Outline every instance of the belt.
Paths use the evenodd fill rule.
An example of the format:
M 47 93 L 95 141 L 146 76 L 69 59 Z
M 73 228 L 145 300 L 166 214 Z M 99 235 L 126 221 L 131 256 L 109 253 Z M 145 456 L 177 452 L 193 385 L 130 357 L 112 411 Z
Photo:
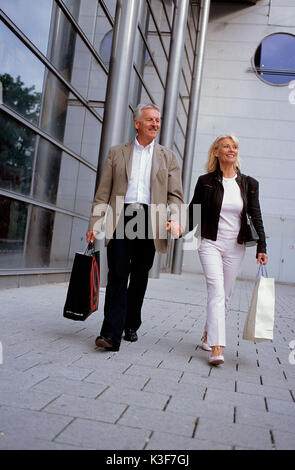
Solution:
M 132 209 L 137 210 L 145 210 L 149 207 L 148 206 L 147 204 L 137 203 L 126 203 L 128 204 L 124 204 L 124 206 L 125 208 L 131 206 Z

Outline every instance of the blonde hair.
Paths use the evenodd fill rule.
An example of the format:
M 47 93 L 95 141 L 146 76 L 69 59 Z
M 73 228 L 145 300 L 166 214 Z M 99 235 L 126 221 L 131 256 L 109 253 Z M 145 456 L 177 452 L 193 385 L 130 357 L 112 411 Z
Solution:
M 206 165 L 206 169 L 208 173 L 213 172 L 217 169 L 218 164 L 218 160 L 215 156 L 215 150 L 219 148 L 220 143 L 225 139 L 229 138 L 230 139 L 239 147 L 239 141 L 237 137 L 233 135 L 227 135 L 223 136 L 220 136 L 217 138 L 215 140 L 212 144 L 209 150 L 208 155 L 208 159 Z M 235 163 L 235 168 L 240 170 L 241 164 L 239 157 L 239 153 L 237 159 Z

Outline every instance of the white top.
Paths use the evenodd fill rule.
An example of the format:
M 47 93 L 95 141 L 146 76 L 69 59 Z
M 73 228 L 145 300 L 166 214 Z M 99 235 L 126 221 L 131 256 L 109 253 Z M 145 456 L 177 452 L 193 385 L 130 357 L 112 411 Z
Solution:
M 241 222 L 240 215 L 242 211 L 243 207 L 243 201 L 240 188 L 236 181 L 237 175 L 233 176 L 235 177 L 229 178 L 223 178 L 224 195 L 220 215 L 218 229 L 218 235 L 224 238 L 236 238 L 240 230 Z
M 150 182 L 152 163 L 152 159 L 154 147 L 154 140 L 148 146 L 144 147 L 138 143 L 137 138 L 135 138 L 133 155 L 132 160 L 132 168 L 128 186 L 127 191 L 125 198 L 125 203 L 135 203 L 150 204 Z

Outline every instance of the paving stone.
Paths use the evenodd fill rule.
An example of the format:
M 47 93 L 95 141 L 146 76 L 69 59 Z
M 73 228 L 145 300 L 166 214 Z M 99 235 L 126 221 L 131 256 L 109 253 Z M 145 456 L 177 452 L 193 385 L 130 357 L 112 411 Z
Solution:
M 105 388 L 105 384 L 95 384 L 84 382 L 80 380 L 76 380 L 64 378 L 55 378 L 49 377 L 31 388 L 32 391 L 36 391 L 50 393 L 50 392 L 61 395 L 62 394 L 66 394 L 75 396 L 80 397 L 96 398 Z
M 231 446 L 209 440 L 202 440 L 194 438 L 187 438 L 180 436 L 167 433 L 154 432 L 146 447 L 147 450 L 212 450 L 231 450 Z
M 240 424 L 244 424 L 267 428 L 267 429 L 272 430 L 288 431 L 294 429 L 294 417 L 265 411 L 259 411 L 241 406 L 236 406 L 235 419 L 236 423 Z
M 130 406 L 128 409 L 120 419 L 118 424 L 153 431 L 167 432 L 168 433 L 177 434 L 191 437 L 194 430 L 196 417 L 188 415 L 173 413 L 171 413 L 164 411 L 151 410 L 146 408 L 135 406 Z
M 234 411 L 234 406 L 230 404 L 226 403 L 221 403 L 207 402 L 203 400 L 199 397 L 186 397 L 179 395 L 173 395 L 166 409 L 169 413 L 189 414 L 193 416 L 213 418 L 221 420 L 224 424 L 229 423 L 233 423 Z
M 265 405 L 264 398 L 261 396 L 248 395 L 244 393 L 226 392 L 215 389 L 211 387 L 207 390 L 205 401 L 207 402 L 230 404 L 233 406 L 237 406 L 240 404 L 248 408 L 251 408 L 262 411 L 265 409 Z
M 14 442 L 12 449 L 18 447 L 16 446 L 23 445 L 19 448 L 25 448 L 24 445 L 29 436 L 31 442 L 33 439 L 40 439 L 46 441 L 50 441 L 72 421 L 72 418 L 52 414 L 52 415 L 40 412 L 16 408 L 17 407 L 0 406 L 0 431 L 4 436 L 0 440 L 0 448 L 8 448 L 8 445 Z
M 234 424 L 224 426 L 222 422 L 210 419 L 203 417 L 205 418 L 200 418 L 197 428 L 195 437 L 199 439 L 215 441 L 233 446 L 243 446 L 259 450 L 271 450 L 272 448 L 270 434 L 268 430 L 254 426 Z
M 34 373 L 44 377 L 44 376 L 49 377 L 47 376 L 56 377 L 64 377 L 69 379 L 73 379 L 82 380 L 90 375 L 93 371 L 93 369 L 87 369 L 75 367 L 59 365 L 57 364 L 54 365 L 52 364 L 43 365 L 38 365 L 30 369 L 31 373 L 33 371 Z
M 282 400 L 292 402 L 292 397 L 288 390 L 283 390 L 280 388 L 273 386 L 274 387 L 263 385 L 255 385 L 247 382 L 237 381 L 237 392 L 244 393 L 250 395 L 256 395 L 265 397 L 270 398 L 276 398 Z
M 64 444 L 69 444 L 87 449 L 106 450 L 126 450 L 143 449 L 149 435 L 149 431 L 130 428 L 120 425 L 115 425 L 103 422 L 92 421 L 84 419 L 77 419 L 72 423 L 55 439 L 55 443 Z
M 133 390 L 112 386 L 106 390 L 99 398 L 100 401 L 107 401 L 111 402 L 124 404 L 129 405 L 136 405 L 154 409 L 162 410 L 166 404 L 169 398 L 168 394 L 164 395 L 164 394 L 155 393 L 148 391 L 143 391 Z
M 56 443 L 51 441 L 46 440 L 42 440 L 38 438 L 34 438 L 27 436 L 22 435 L 18 436 L 17 435 L 8 437 L 4 436 L 0 441 L 0 450 L 23 450 L 27 451 L 34 450 L 34 451 L 39 450 L 82 450 L 81 447 L 76 447 L 69 445 Z
M 201 378 L 198 383 L 194 384 L 190 384 L 171 380 L 167 380 L 163 383 L 161 379 L 157 377 L 152 377 L 147 383 L 144 389 L 145 391 L 156 392 L 164 394 L 170 393 L 174 396 L 179 394 L 182 395 L 188 395 L 192 397 L 199 395 L 202 397 L 205 391 L 206 387 L 206 380 Z
M 178 380 L 180 377 L 183 371 L 181 369 L 175 370 L 155 368 L 150 367 L 146 366 L 133 365 L 133 366 L 129 368 L 126 372 L 126 374 L 143 376 L 148 378 L 151 377 L 158 377 L 162 379 L 164 381 L 167 379 L 173 379 Z
M 290 428 L 289 432 L 285 432 L 277 430 L 273 431 L 274 444 L 276 449 L 279 450 L 294 450 L 295 446 L 295 442 L 294 425 Z
M 86 418 L 114 423 L 121 415 L 126 408 L 126 405 L 112 403 L 107 407 L 104 401 L 77 397 L 63 394 L 52 403 L 47 406 L 43 409 L 48 413 L 52 413 L 75 417 Z
M 9 391 L 10 392 L 0 391 L 0 405 L 6 405 L 12 407 L 28 409 L 35 410 L 39 410 L 43 409 L 46 405 L 58 397 L 58 393 L 48 393 L 32 391 L 25 390 L 27 391 L 19 392 L 20 391 L 15 392 Z
M 274 413 L 278 413 L 283 415 L 287 415 L 295 417 L 295 403 L 293 402 L 288 403 L 288 402 L 272 398 L 268 398 L 267 401 L 269 411 Z

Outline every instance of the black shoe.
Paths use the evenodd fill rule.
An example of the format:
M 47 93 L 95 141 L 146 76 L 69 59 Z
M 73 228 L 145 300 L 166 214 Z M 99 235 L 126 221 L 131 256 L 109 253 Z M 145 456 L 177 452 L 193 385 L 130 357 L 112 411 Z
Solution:
M 138 337 L 135 329 L 132 329 L 130 328 L 125 330 L 125 334 L 124 339 L 127 341 L 134 342 L 138 340 Z
M 120 347 L 120 345 L 115 343 L 114 342 L 111 338 L 108 337 L 98 336 L 96 339 L 95 343 L 97 347 L 102 347 L 106 349 L 104 350 L 111 351 L 119 351 Z

